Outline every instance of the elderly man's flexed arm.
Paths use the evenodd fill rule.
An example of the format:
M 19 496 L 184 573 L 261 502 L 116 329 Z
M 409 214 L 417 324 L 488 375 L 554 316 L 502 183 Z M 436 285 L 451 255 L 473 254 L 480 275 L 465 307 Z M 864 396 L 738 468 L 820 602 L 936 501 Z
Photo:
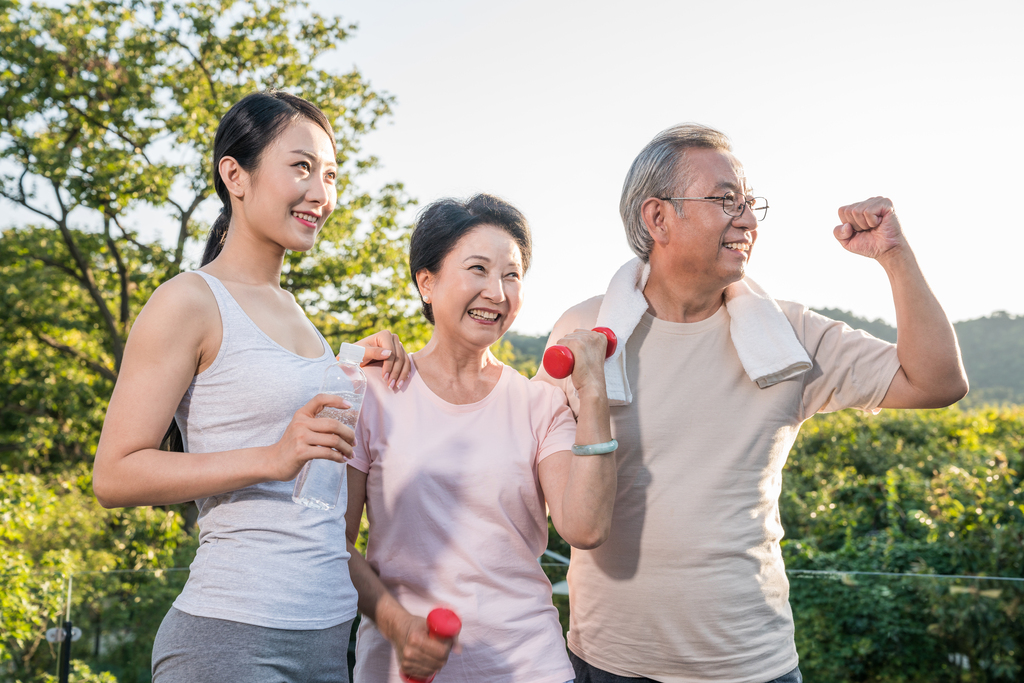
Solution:
M 850 252 L 874 259 L 885 269 L 891 283 L 897 319 L 897 352 L 901 365 L 881 404 L 882 408 L 934 408 L 949 405 L 966 395 L 968 386 L 955 333 L 952 326 L 928 285 L 906 240 L 891 201 L 882 197 L 874 197 L 864 201 L 841 207 L 838 212 L 842 224 L 833 229 L 837 240 Z

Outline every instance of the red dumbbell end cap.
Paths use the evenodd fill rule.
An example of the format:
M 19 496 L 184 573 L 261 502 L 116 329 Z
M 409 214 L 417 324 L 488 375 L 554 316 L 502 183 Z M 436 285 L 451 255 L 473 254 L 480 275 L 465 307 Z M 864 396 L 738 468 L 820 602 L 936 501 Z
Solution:
M 458 635 L 461 630 L 462 624 L 461 620 L 453 611 L 443 608 L 436 608 L 429 613 L 427 620 L 427 624 L 431 635 L 440 638 L 453 638 Z
M 550 376 L 556 379 L 561 379 L 567 377 L 572 373 L 574 366 L 574 357 L 571 351 L 568 347 L 561 345 L 553 345 L 546 350 L 543 357 L 543 366 Z
M 606 358 L 610 358 L 614 354 L 617 347 L 617 338 L 614 332 L 610 328 L 604 327 L 597 327 L 592 330 L 601 333 L 607 337 L 608 341 L 606 349 Z
M 407 683 L 431 683 L 434 679 L 436 674 L 431 675 L 430 678 L 422 679 L 411 677 L 407 675 L 400 671 L 399 674 L 400 678 Z

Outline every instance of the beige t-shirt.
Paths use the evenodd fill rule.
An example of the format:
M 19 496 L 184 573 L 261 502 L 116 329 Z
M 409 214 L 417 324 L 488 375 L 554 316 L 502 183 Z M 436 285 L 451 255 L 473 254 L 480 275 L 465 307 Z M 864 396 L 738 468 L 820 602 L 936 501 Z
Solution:
M 723 305 L 711 318 L 695 323 L 669 323 L 646 314 L 626 344 L 626 366 L 634 402 L 611 410 L 613 435 L 617 440 L 618 484 L 611 535 L 603 545 L 591 551 L 573 549 L 568 579 L 571 605 L 569 648 L 590 664 L 613 673 L 676 683 L 706 682 L 761 683 L 791 671 L 798 663 L 788 585 L 780 545 L 783 534 L 778 505 L 784 464 L 802 422 L 814 414 L 851 407 L 870 410 L 878 407 L 899 367 L 895 346 L 815 313 L 796 303 L 778 302 L 813 361 L 813 369 L 798 377 L 761 390 L 745 373 L 729 336 L 729 313 Z M 602 297 L 595 297 L 569 310 L 553 329 L 552 340 L 576 328 L 590 329 L 595 323 Z M 541 370 L 538 378 L 563 388 L 575 413 L 579 406 L 568 380 L 554 380 Z

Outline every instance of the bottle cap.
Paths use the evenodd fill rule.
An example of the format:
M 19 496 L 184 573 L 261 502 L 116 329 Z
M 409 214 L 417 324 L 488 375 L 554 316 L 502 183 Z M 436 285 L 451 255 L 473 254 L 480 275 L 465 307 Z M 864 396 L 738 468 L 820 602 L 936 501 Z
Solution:
M 337 357 L 339 361 L 345 361 L 358 364 L 363 361 L 365 351 L 364 347 L 348 343 L 342 343 Z

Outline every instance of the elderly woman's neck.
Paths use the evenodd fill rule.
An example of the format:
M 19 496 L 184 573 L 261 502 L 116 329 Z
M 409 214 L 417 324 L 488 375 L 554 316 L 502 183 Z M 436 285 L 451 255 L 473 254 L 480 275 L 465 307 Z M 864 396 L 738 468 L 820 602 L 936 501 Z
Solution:
M 484 399 L 500 378 L 503 366 L 490 352 L 489 348 L 475 348 L 456 343 L 449 343 L 435 333 L 428 344 L 414 355 L 417 370 L 428 387 L 441 398 L 453 404 L 468 404 Z

